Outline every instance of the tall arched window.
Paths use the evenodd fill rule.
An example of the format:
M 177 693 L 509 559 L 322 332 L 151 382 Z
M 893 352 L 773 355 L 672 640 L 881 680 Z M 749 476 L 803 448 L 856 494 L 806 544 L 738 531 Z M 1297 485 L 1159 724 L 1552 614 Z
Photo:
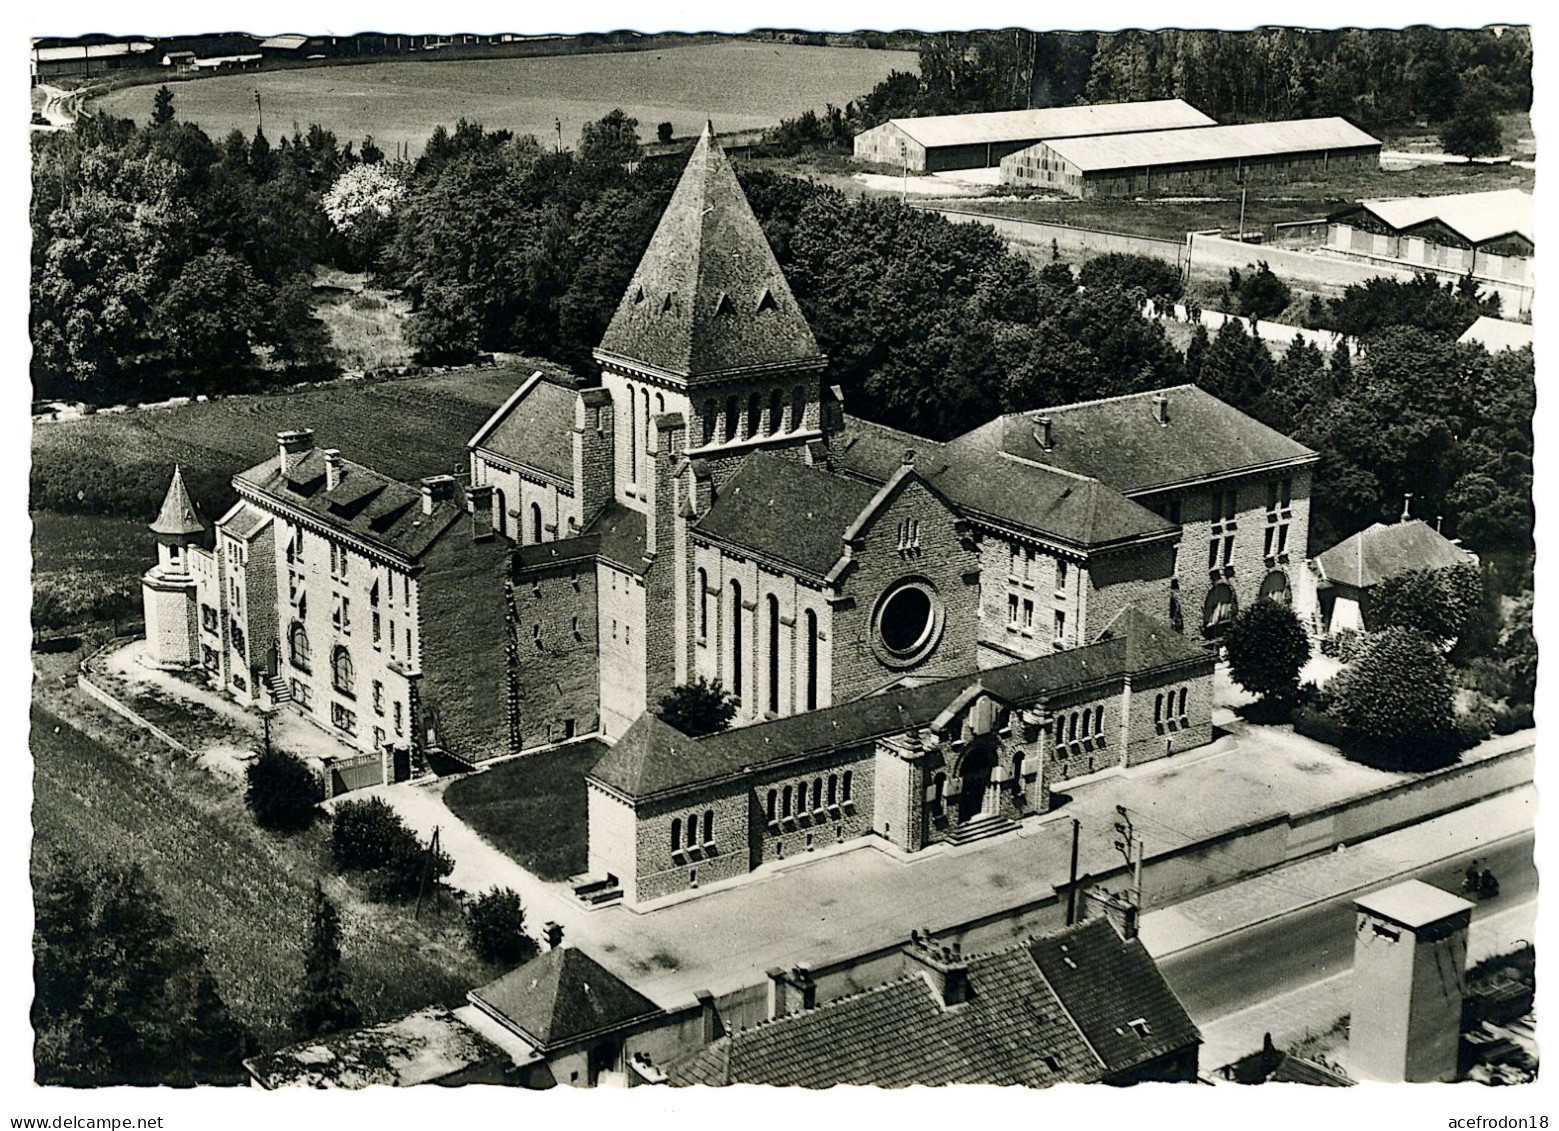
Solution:
M 493 524 L 500 535 L 508 536 L 507 520 L 508 514 L 505 493 L 501 488 L 494 488 L 492 501 L 493 511 Z
M 650 441 L 653 431 L 653 421 L 650 410 L 650 395 L 648 389 L 641 390 L 643 419 L 643 431 L 644 437 L 642 446 L 644 475 L 638 482 L 648 483 L 650 479 Z
M 354 666 L 348 651 L 344 646 L 337 646 L 332 655 L 332 673 L 334 686 L 337 691 L 352 697 L 355 675 Z
M 703 840 L 704 844 L 709 845 L 714 842 L 714 813 L 712 809 L 705 811 L 703 818 Z
M 850 803 L 852 795 L 852 789 L 853 771 L 847 770 L 843 773 L 842 784 L 842 800 Z
M 775 595 L 771 594 L 767 597 L 768 626 L 768 663 L 767 708 L 771 713 L 778 714 L 780 706 L 780 623 L 779 602 Z
M 767 796 L 767 804 L 766 808 L 767 818 L 769 822 L 775 822 L 777 817 L 778 792 L 774 789 L 769 789 Z
M 791 409 L 790 430 L 799 430 L 805 422 L 806 398 L 806 387 L 798 384 L 793 391 Z
M 1184 718 L 1187 714 L 1187 688 L 1181 688 L 1179 694 L 1179 715 Z
M 674 818 L 671 823 L 670 833 L 671 851 L 676 852 L 681 849 L 681 843 L 682 821 L 680 817 Z
M 739 403 L 736 396 L 732 395 L 726 398 L 723 436 L 726 441 L 734 439 L 737 433 L 739 410 Z
M 703 407 L 702 436 L 704 445 L 712 443 L 715 437 L 717 413 L 716 401 L 712 398 L 705 400 Z
M 1082 713 L 1081 726 L 1081 738 L 1085 740 L 1089 737 L 1091 728 L 1092 714 L 1091 710 L 1084 710 Z
M 533 501 L 530 505 L 531 533 L 531 541 L 537 545 L 543 541 L 543 527 L 542 512 L 539 504 Z
M 818 653 L 818 626 L 816 613 L 809 608 L 804 614 L 805 630 L 805 702 L 806 710 L 815 710 L 818 706 L 818 675 L 817 671 Z
M 1096 736 L 1102 736 L 1103 732 L 1103 705 L 1095 707 L 1094 714 L 1094 732 Z
M 827 796 L 827 803 L 831 806 L 837 804 L 838 792 L 838 774 L 831 774 L 828 779 Z
M 697 572 L 696 577 L 698 605 L 698 638 L 707 638 L 708 626 L 708 609 L 707 572 L 701 568 Z
M 823 806 L 823 781 L 820 776 L 814 780 L 812 787 L 812 808 L 819 811 Z
M 1013 774 L 1014 792 L 1019 794 L 1023 792 L 1024 755 L 1021 749 L 1014 753 Z
M 1161 693 L 1155 696 L 1155 709 L 1154 718 L 1155 724 L 1163 722 L 1164 702 L 1164 695 Z
M 761 406 L 760 394 L 755 391 L 749 395 L 745 436 L 750 437 L 757 435 L 760 430 Z
M 637 399 L 631 386 L 628 387 L 628 399 L 629 416 L 628 425 L 629 442 L 628 461 L 628 480 L 634 483 L 637 479 L 638 459 L 638 443 L 639 429 L 637 405 Z
M 1068 732 L 1068 742 L 1076 742 L 1078 738 L 1078 713 L 1074 711 L 1069 715 Z
M 766 432 L 772 434 L 779 432 L 783 427 L 784 399 L 781 391 L 777 388 L 771 392 Z
M 291 663 L 296 667 L 308 672 L 311 656 L 311 651 L 309 639 L 304 625 L 300 622 L 294 622 L 289 631 L 289 644 Z
M 742 596 L 740 583 L 733 579 L 730 586 L 731 600 L 731 687 L 733 696 L 740 702 L 743 689 L 743 615 Z
M 789 818 L 792 814 L 793 788 L 791 785 L 787 785 L 783 788 L 782 803 L 782 817 Z
M 943 811 L 945 802 L 946 782 L 946 773 L 938 771 L 934 776 L 933 785 L 932 812 L 936 815 L 940 815 Z

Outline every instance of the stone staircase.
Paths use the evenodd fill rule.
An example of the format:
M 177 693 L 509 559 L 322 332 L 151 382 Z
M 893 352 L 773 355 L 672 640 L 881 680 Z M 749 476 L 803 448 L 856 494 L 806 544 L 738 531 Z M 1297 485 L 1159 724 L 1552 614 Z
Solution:
M 615 876 L 608 875 L 604 877 L 579 876 L 573 877 L 570 882 L 575 897 L 592 907 L 605 905 L 620 900 L 623 894 L 622 889 Z
M 275 705 L 293 702 L 294 698 L 289 681 L 279 676 L 265 675 L 262 679 Z
M 994 837 L 1018 827 L 1017 823 L 1009 818 L 997 815 L 980 815 L 954 829 L 948 834 L 947 843 L 955 845 L 963 845 Z

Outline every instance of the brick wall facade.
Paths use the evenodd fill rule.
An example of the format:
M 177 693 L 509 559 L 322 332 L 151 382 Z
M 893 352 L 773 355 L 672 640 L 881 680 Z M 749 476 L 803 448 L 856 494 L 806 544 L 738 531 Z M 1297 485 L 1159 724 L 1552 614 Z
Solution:
M 552 565 L 533 565 L 516 570 L 512 591 L 521 747 L 526 749 L 598 731 L 600 724 L 600 696 L 598 567 L 593 556 Z
M 636 901 L 646 902 L 669 894 L 745 874 L 750 870 L 750 846 L 751 796 L 746 788 L 700 792 L 635 808 L 636 866 L 634 888 Z M 698 834 L 690 847 L 687 838 L 688 821 L 696 820 Z M 679 848 L 672 849 L 672 825 L 676 822 Z M 705 836 L 705 822 L 712 816 L 713 839 Z
M 789 767 L 782 772 L 760 773 L 753 776 L 752 790 L 756 827 L 754 865 L 765 862 L 789 858 L 868 833 L 873 829 L 876 798 L 875 776 L 876 764 L 871 743 L 854 749 Z M 774 818 L 769 819 L 769 794 L 774 793 Z M 799 801 L 804 790 L 806 802 Z M 787 790 L 790 804 L 787 817 Z
M 598 562 L 596 587 L 598 604 L 597 631 L 600 681 L 599 690 L 601 731 L 607 738 L 615 740 L 644 712 L 646 705 L 645 650 L 645 579 L 602 560 Z

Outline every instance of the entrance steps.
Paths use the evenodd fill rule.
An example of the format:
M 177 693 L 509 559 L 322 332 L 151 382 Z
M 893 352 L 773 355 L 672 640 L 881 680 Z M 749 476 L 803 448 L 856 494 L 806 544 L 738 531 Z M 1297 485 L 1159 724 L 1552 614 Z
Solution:
M 1017 822 L 999 815 L 980 815 L 954 829 L 947 836 L 947 842 L 956 846 L 975 842 L 997 836 L 1018 827 Z
M 294 698 L 289 681 L 279 676 L 266 675 L 262 678 L 273 702 L 276 706 L 294 701 Z

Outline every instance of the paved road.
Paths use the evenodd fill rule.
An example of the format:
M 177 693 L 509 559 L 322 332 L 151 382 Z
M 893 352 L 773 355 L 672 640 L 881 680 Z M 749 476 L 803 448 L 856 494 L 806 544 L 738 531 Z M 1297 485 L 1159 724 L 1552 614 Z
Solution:
M 1249 1006 L 1340 973 L 1351 967 L 1353 952 L 1353 896 L 1344 896 L 1176 953 L 1160 960 L 1162 971 L 1197 1023 L 1205 1024 Z M 1498 897 L 1477 901 L 1475 920 L 1533 898 L 1537 890 L 1537 873 L 1532 854 L 1533 834 L 1529 832 L 1415 870 L 1411 876 L 1457 893 L 1468 861 L 1474 857 L 1494 871 L 1502 886 Z M 1410 878 L 1402 876 L 1371 888 L 1379 888 Z

